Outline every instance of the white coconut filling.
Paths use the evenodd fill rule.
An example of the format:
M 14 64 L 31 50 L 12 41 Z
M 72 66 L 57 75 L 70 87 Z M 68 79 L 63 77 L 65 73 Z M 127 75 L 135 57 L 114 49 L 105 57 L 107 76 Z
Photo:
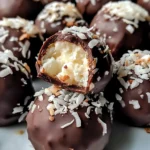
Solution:
M 50 45 L 48 49 L 47 47 L 47 52 L 42 59 L 42 69 L 44 69 L 44 73 L 45 73 L 51 77 L 58 79 L 62 82 L 67 84 L 70 85 L 75 85 L 83 87 L 86 87 L 87 85 L 89 74 L 89 68 L 88 55 L 86 51 L 84 51 L 82 47 L 68 42 L 62 42 L 58 41 L 60 42 L 55 42 L 55 43 Z

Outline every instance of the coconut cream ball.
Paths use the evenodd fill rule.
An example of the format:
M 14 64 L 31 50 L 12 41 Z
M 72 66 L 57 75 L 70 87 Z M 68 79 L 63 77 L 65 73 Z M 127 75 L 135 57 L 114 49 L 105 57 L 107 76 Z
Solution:
M 35 63 L 36 59 L 35 58 L 37 55 L 43 42 L 42 41 L 40 34 L 41 36 L 41 34 L 38 28 L 35 26 L 33 21 L 26 20 L 22 18 L 16 17 L 18 18 L 4 18 L 1 20 L 0 21 L 0 51 L 11 50 L 16 57 L 23 62 L 27 63 L 31 68 L 33 74 L 37 74 L 35 72 Z
M 102 91 L 111 79 L 112 75 L 112 70 L 113 66 L 112 63 L 112 59 L 109 48 L 102 39 L 100 39 L 86 27 L 79 27 L 73 26 L 75 27 L 67 28 L 57 33 L 46 40 L 43 45 L 40 51 L 36 64 L 37 72 L 39 77 L 49 82 L 57 85 L 63 88 L 73 91 L 84 93 L 98 93 Z
M 105 91 L 105 97 L 109 100 L 115 102 L 115 106 L 116 116 L 122 121 L 133 126 L 148 126 L 150 123 L 150 52 L 146 50 L 144 51 L 138 50 L 134 50 L 124 54 L 119 61 L 115 63 L 116 67 L 114 71 L 114 76 L 112 80 L 106 88 Z
M 140 49 L 144 49 L 148 47 L 148 43 L 149 24 L 148 26 L 149 19 L 149 15 L 147 11 L 140 6 L 130 1 L 122 1 L 118 2 L 110 2 L 103 6 L 101 10 L 96 15 L 91 23 L 90 27 L 93 27 L 93 31 L 99 35 L 104 37 L 111 50 L 112 54 L 117 61 L 122 55 L 123 54 L 127 52 L 128 49 L 133 50 L 137 48 Z
M 12 51 L 8 50 L 4 51 L 0 51 L 0 99 L 0 126 L 5 126 L 14 124 L 19 122 L 19 123 L 23 121 L 25 118 L 27 114 L 28 110 L 28 106 L 33 99 L 34 91 L 31 81 L 31 76 L 29 66 L 26 64 L 24 64 L 20 61 L 13 55 Z
M 75 25 L 78 26 L 84 26 L 88 24 L 83 20 L 82 16 L 77 9 L 74 4 L 70 3 L 57 2 L 53 2 L 48 4 L 45 7 L 38 16 L 36 20 L 36 24 L 39 28 L 43 34 L 45 38 L 47 38 L 52 35 L 59 31 L 59 30 L 63 30 L 66 27 L 70 27 Z
M 103 150 L 108 142 L 111 130 L 111 123 L 113 107 L 113 103 L 109 103 L 103 96 L 103 93 L 91 96 L 84 95 L 80 93 L 67 91 L 68 90 L 61 89 L 55 86 L 50 87 L 42 90 L 35 94 L 36 98 L 34 103 L 27 117 L 27 126 L 28 136 L 35 149 L 36 150 L 73 150 L 71 149 L 78 150 Z

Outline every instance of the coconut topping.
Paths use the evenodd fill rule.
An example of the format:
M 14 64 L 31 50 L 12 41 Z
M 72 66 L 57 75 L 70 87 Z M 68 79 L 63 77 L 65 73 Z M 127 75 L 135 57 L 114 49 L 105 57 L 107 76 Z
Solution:
M 35 26 L 33 21 L 29 21 L 18 17 L 19 18 L 3 18 L 0 22 L 0 46 L 3 51 L 8 50 L 3 46 L 6 45 L 7 47 L 6 42 L 8 42 L 13 46 L 10 49 L 10 50 L 19 52 L 20 53 L 21 53 L 23 58 L 30 59 L 31 54 L 30 47 L 31 44 L 29 40 L 27 40 L 31 37 L 33 37 L 33 38 L 38 35 L 40 36 L 40 32 L 38 28 Z M 19 30 L 22 34 L 18 37 L 12 36 L 10 32 L 11 31 L 10 28 L 12 29 L 16 29 L 17 30 L 16 33 Z
M 118 75 L 118 79 L 122 86 L 126 89 L 131 88 L 129 89 L 133 89 L 137 87 L 142 83 L 143 83 L 143 80 L 149 80 L 150 76 L 150 52 L 146 50 L 144 51 L 139 50 L 135 50 L 133 51 L 129 51 L 128 53 L 124 54 L 120 60 L 121 61 L 116 62 L 115 65 L 114 73 L 115 73 Z M 129 78 L 126 82 L 124 78 L 128 76 Z
M 29 21 L 19 17 L 15 18 L 3 18 L 0 22 L 0 26 L 9 27 L 13 29 L 22 29 L 23 32 L 26 33 L 32 37 L 36 36 L 35 35 L 40 33 L 37 27 L 35 26 L 33 21 Z
M 12 75 L 13 73 L 13 69 L 14 67 L 15 71 L 19 71 L 19 70 L 26 75 L 27 79 L 28 77 L 29 79 L 30 75 L 26 68 L 25 69 L 25 65 L 22 62 L 18 60 L 18 58 L 14 56 L 12 52 L 9 50 L 5 50 L 4 52 L 0 52 L 0 62 L 1 66 L 0 64 L 1 68 L 0 73 L 0 78 L 3 78 L 9 75 Z M 25 86 L 28 83 L 22 78 L 21 80 Z
M 116 75 L 117 73 L 118 80 L 123 87 L 124 88 L 120 88 L 119 91 L 120 94 L 116 94 L 116 99 L 120 102 L 122 99 L 121 95 L 124 94 L 122 93 L 128 89 L 132 89 L 136 88 L 146 80 L 147 81 L 149 81 L 150 77 L 150 51 L 146 50 L 143 51 L 139 50 L 135 50 L 133 51 L 128 51 L 128 53 L 124 54 L 121 59 L 117 62 L 115 63 L 114 72 Z M 141 93 L 140 91 L 139 96 L 142 100 L 143 99 L 145 94 L 147 95 L 148 103 L 150 103 L 150 94 L 149 92 L 145 93 Z M 132 100 L 128 103 L 134 105 L 135 110 L 136 109 L 139 109 L 140 107 L 137 100 Z
M 146 94 L 148 99 L 148 103 L 150 103 L 150 93 L 148 91 Z
M 46 5 L 42 12 L 39 14 L 37 20 L 46 21 L 50 23 L 51 23 L 51 27 L 55 27 L 61 24 L 62 21 L 64 21 L 62 22 L 68 26 L 72 26 L 72 24 L 74 24 L 78 19 L 83 21 L 82 18 L 81 14 L 79 12 L 76 8 L 74 4 L 70 3 L 57 2 L 53 2 L 51 3 Z M 41 22 L 41 28 L 43 28 L 44 30 L 45 24 L 44 22 L 43 22 Z
M 74 118 L 72 121 L 61 126 L 62 129 L 67 127 L 74 123 Z
M 128 104 L 132 104 L 134 109 L 140 109 L 140 105 L 138 101 L 139 100 L 132 100 L 128 102 L 130 103 Z
M 70 112 L 74 118 L 72 121 L 65 124 L 61 126 L 62 129 L 67 127 L 75 122 L 76 123 L 76 127 L 80 127 L 82 126 L 82 122 L 78 113 L 77 110 L 80 108 L 86 107 L 87 108 L 85 112 L 85 116 L 88 120 L 90 118 L 90 114 L 93 109 L 97 116 L 98 115 L 102 115 L 102 111 L 103 107 L 107 107 L 108 111 L 109 113 L 110 111 L 110 116 L 112 117 L 113 106 L 113 102 L 112 104 L 107 101 L 103 96 L 103 93 L 97 94 L 90 96 L 75 92 L 71 92 L 63 89 L 57 89 L 56 91 L 56 87 L 54 85 L 44 90 L 44 94 L 43 91 L 43 89 L 34 95 L 38 96 L 45 94 L 48 96 L 48 101 L 49 103 L 47 107 L 47 111 L 48 111 L 50 116 L 55 118 L 55 115 L 62 114 L 62 115 L 67 113 Z M 98 116 L 98 122 L 102 125 L 104 132 L 103 130 L 103 134 L 106 134 L 107 132 L 107 126 Z M 34 112 L 36 108 L 36 103 L 32 106 L 31 110 L 32 114 Z M 47 91 L 51 91 L 48 93 L 47 95 Z
M 88 28 L 84 26 L 82 27 L 73 26 L 73 27 L 63 29 L 65 30 L 60 31 L 64 34 L 70 33 L 77 36 L 81 39 L 84 40 L 91 39 L 89 43 L 88 44 L 89 48 L 93 49 L 94 47 L 98 47 L 100 45 L 104 46 L 104 48 L 103 52 L 108 53 L 109 51 L 109 50 L 108 46 L 107 46 L 104 38 L 100 38 L 92 32 L 90 31 L 94 28 Z M 100 48 L 99 50 L 101 50 Z
M 120 19 L 120 17 L 123 21 L 124 22 L 128 24 L 132 25 L 136 28 L 138 27 L 138 23 L 140 22 L 144 22 L 145 21 L 149 18 L 149 14 L 145 9 L 138 5 L 130 1 L 121 1 L 119 2 L 110 2 L 103 6 L 102 10 L 106 15 L 107 13 L 107 19 L 116 20 Z M 127 30 L 132 33 L 134 31 L 132 26 L 127 26 Z
M 4 29 L 2 26 L 0 29 L 0 43 L 4 43 L 6 39 L 9 35 L 9 31 Z

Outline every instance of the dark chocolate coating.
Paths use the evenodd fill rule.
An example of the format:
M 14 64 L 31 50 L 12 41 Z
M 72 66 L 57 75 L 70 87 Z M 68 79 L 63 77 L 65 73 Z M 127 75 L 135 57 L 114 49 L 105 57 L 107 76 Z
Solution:
M 137 0 L 137 4 L 138 4 L 148 11 L 150 15 L 150 2 L 148 2 L 150 1 L 146 2 L 143 0 Z
M 7 49 L 11 50 L 13 53 L 18 59 L 23 61 L 23 63 L 27 63 L 30 66 L 32 74 L 33 74 L 35 78 L 36 75 L 36 71 L 35 66 L 36 59 L 35 58 L 37 55 L 43 42 L 42 41 L 38 35 L 35 35 L 35 37 L 29 37 L 29 38 L 27 37 L 22 40 L 19 40 L 20 38 L 24 33 L 23 31 L 22 33 L 22 29 L 13 29 L 9 27 L 4 27 L 0 26 L 0 28 L 4 28 L 5 30 L 9 31 L 9 35 L 8 36 L 4 42 L 5 43 L 0 43 L 0 51 L 4 51 L 4 48 Z M 27 50 L 25 58 L 22 54 L 22 50 L 19 50 L 22 48 L 20 44 L 18 43 L 20 42 L 24 44 L 26 43 L 24 42 L 26 42 L 29 41 L 30 45 L 28 50 Z M 13 37 L 18 38 L 18 41 L 10 41 L 11 37 L 12 39 Z M 18 50 L 14 50 L 13 48 L 18 48 Z M 30 52 L 30 57 L 28 57 L 28 53 Z
M 55 119 L 52 123 L 49 119 L 49 113 L 47 109 L 46 108 L 48 104 L 48 97 L 45 95 L 43 95 L 44 99 L 41 103 L 38 99 L 36 99 L 35 103 L 40 109 L 35 109 L 33 113 L 29 112 L 29 113 L 26 120 L 27 120 L 27 129 L 29 138 L 35 149 L 36 150 L 88 150 L 103 150 L 106 145 L 108 142 L 111 130 L 111 125 L 109 116 L 107 112 L 101 116 L 101 118 L 107 125 L 107 134 L 103 135 L 102 136 L 103 129 L 100 123 L 98 123 L 97 118 L 98 116 L 93 112 L 92 111 L 90 115 L 91 119 L 87 119 L 84 114 L 86 110 L 86 108 L 81 108 L 77 110 L 78 113 L 82 121 L 82 126 L 79 128 L 77 128 L 75 122 L 71 125 L 63 129 L 59 128 L 63 125 L 69 122 L 74 119 L 72 115 L 68 112 L 67 114 L 61 115 L 57 115 L 56 114 Z
M 110 53 L 102 53 L 97 49 L 101 47 L 102 50 L 104 50 L 106 45 L 105 46 L 101 45 L 99 46 L 95 46 L 92 50 L 88 45 L 88 43 L 92 40 L 90 39 L 82 40 L 77 36 L 69 33 L 63 34 L 60 32 L 57 33 L 46 40 L 43 45 L 39 53 L 38 62 L 37 60 L 36 66 L 38 74 L 38 78 L 39 77 L 47 81 L 62 87 L 63 88 L 73 91 L 84 93 L 98 93 L 103 90 L 110 80 L 112 76 L 112 67 L 113 69 L 112 62 L 112 58 Z M 58 41 L 64 41 L 75 44 L 75 45 L 79 45 L 88 53 L 89 67 L 90 67 L 89 72 L 89 76 L 88 83 L 87 87 L 80 87 L 76 85 L 69 85 L 60 81 L 60 80 L 51 77 L 41 72 L 40 71 L 41 64 L 37 63 L 40 62 L 41 62 L 42 57 L 46 54 L 46 51 L 49 45 Z M 94 74 L 91 72 L 93 71 L 92 66 L 95 57 L 96 58 L 97 58 L 96 68 L 94 69 L 98 68 L 98 71 Z M 90 89 L 90 84 L 92 83 L 94 84 L 94 88 L 92 89 Z M 99 82 L 96 78 L 101 77 L 101 79 Z M 107 71 L 109 72 L 106 76 L 105 73 Z
M 43 20 L 42 21 L 37 19 L 36 19 L 35 23 L 42 33 L 43 29 L 42 27 L 41 29 L 41 23 L 44 22 L 44 28 L 46 32 L 44 33 L 43 34 L 44 39 L 47 39 L 48 38 L 59 31 L 64 29 L 66 27 L 71 27 L 66 25 L 68 24 L 65 22 L 64 21 L 65 17 L 66 18 L 65 16 L 62 20 L 53 22 L 54 23 L 47 22 L 49 21 Z M 81 23 L 77 23 L 75 22 L 70 26 L 87 26 L 89 25 L 85 22 Z M 56 23 L 61 22 L 60 25 L 56 25 L 55 27 L 50 26 L 55 23 L 58 24 Z M 77 18 L 76 21 L 81 20 L 80 18 Z
M 113 57 L 117 60 L 125 53 L 129 50 L 133 50 L 137 48 L 140 49 L 147 49 L 148 47 L 148 34 L 149 30 L 148 23 L 147 21 L 143 22 L 139 22 L 139 26 L 138 28 L 134 28 L 134 33 L 129 33 L 126 29 L 127 24 L 122 21 L 122 19 L 115 20 L 111 21 L 111 20 L 105 18 L 104 15 L 103 11 L 99 11 L 92 21 L 90 25 L 90 27 L 94 27 L 93 31 L 96 32 L 100 32 L 100 35 L 107 35 L 106 42 L 109 46 L 111 50 Z M 116 32 L 114 32 L 113 29 L 116 28 L 119 30 Z
M 46 5 L 47 4 L 55 1 L 64 2 L 74 2 L 74 0 L 39 0 L 43 3 L 42 4 Z
M 42 8 L 42 6 L 41 2 L 37 2 L 33 0 L 0 0 L 0 19 L 2 19 L 4 17 L 15 17 L 19 16 L 27 19 L 34 19 Z
M 83 16 L 86 21 L 90 23 L 93 18 L 96 14 L 102 7 L 103 5 L 111 1 L 109 0 L 94 0 L 96 1 L 96 5 L 93 5 L 91 2 L 91 0 L 76 0 L 76 5 L 78 9 Z M 116 0 L 111 0 L 114 1 Z
M 27 111 L 27 106 L 33 99 L 34 90 L 32 86 L 31 80 L 30 78 L 28 79 L 25 74 L 20 71 L 16 71 L 12 66 L 13 75 L 9 75 L 3 78 L 0 78 L 0 99 L 0 126 L 5 126 L 14 124 L 18 122 L 18 120 L 21 115 L 22 114 L 18 113 L 12 114 L 13 110 L 16 107 L 20 107 L 16 104 L 19 104 L 24 107 L 24 112 Z M 27 84 L 25 86 L 21 80 L 21 78 L 23 78 L 26 80 Z M 25 105 L 24 104 L 25 100 L 29 95 L 28 103 Z M 2 70 L 1 65 L 0 63 L 0 70 Z
M 125 123 L 130 125 L 135 126 L 141 127 L 142 126 L 146 126 L 150 124 L 150 103 L 148 103 L 148 99 L 146 93 L 149 92 L 150 92 L 150 82 L 149 80 L 145 80 L 137 87 L 133 89 L 128 89 L 126 90 L 120 83 L 117 79 L 115 75 L 112 80 L 105 89 L 105 96 L 107 99 L 107 100 L 115 102 L 114 107 L 115 114 L 118 119 Z M 124 102 L 125 103 L 125 107 L 122 107 L 120 103 L 116 100 L 115 96 L 116 92 L 118 94 L 121 95 L 122 99 Z M 139 102 L 140 108 L 141 109 L 134 109 L 132 105 L 128 102 L 132 100 L 136 100 Z M 124 92 L 121 94 L 120 94 L 119 89 L 120 88 L 122 88 Z M 129 78 L 129 76 L 123 79 L 125 79 L 126 82 Z M 139 96 L 142 94 L 144 95 L 143 99 Z

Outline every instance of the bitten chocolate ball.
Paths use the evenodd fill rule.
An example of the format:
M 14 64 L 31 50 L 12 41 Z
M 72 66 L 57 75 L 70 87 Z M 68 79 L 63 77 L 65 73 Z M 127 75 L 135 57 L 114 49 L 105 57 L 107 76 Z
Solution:
M 122 121 L 128 124 L 135 126 L 145 126 L 150 125 L 150 52 L 146 51 L 134 50 L 133 52 L 129 51 L 131 52 L 124 54 L 122 58 L 117 62 L 114 64 L 116 65 L 115 74 L 113 79 L 110 83 L 105 90 L 105 97 L 109 100 L 115 102 L 115 106 L 116 116 Z
M 35 63 L 36 59 L 35 58 L 37 55 L 43 42 L 42 41 L 40 38 L 40 32 L 38 28 L 34 25 L 33 21 L 23 20 L 25 19 L 19 18 L 5 18 L 2 20 L 0 20 L 0 51 L 11 50 L 16 57 L 24 62 L 27 62 L 30 67 L 31 67 L 32 73 L 36 74 L 35 73 Z
M 42 4 L 46 5 L 47 4 L 55 1 L 62 2 L 74 2 L 76 0 L 39 0 L 43 3 Z
M 35 94 L 37 97 L 27 117 L 27 129 L 29 138 L 35 149 L 36 150 L 88 150 L 103 150 L 108 142 L 111 130 L 111 121 L 112 117 L 113 103 L 109 103 L 102 95 L 102 93 L 99 95 L 93 95 L 94 97 L 85 95 L 78 93 L 71 92 L 57 88 L 57 87 L 52 86 Z
M 18 17 L 18 16 L 28 19 L 34 19 L 40 11 L 41 10 L 43 6 L 42 6 L 41 2 L 39 2 L 35 0 L 0 0 L 0 19 L 2 19 L 4 17 Z
M 86 21 L 91 22 L 91 21 L 96 14 L 102 7 L 103 5 L 109 2 L 110 2 L 110 0 L 76 0 L 76 5 L 78 9 L 85 19 Z M 115 1 L 116 0 L 111 0 L 111 1 Z
M 103 6 L 103 7 L 97 14 L 94 18 L 90 25 L 96 33 L 106 38 L 106 42 L 109 46 L 115 59 L 118 60 L 122 55 L 122 54 L 126 53 L 128 49 L 133 50 L 137 48 L 143 49 L 148 47 L 148 36 L 149 30 L 148 21 L 149 15 L 147 11 L 138 5 L 133 3 L 129 1 L 122 1 L 120 2 L 111 2 Z
M 69 90 L 84 93 L 98 93 L 104 89 L 104 88 L 110 80 L 112 76 L 112 59 L 109 50 L 108 46 L 104 43 L 102 39 L 97 38 L 88 28 L 84 27 L 79 27 L 73 26 L 75 27 L 67 28 L 57 33 L 46 40 L 43 45 L 39 53 L 38 59 L 36 64 L 37 68 L 38 76 L 39 77 L 47 81 L 55 84 Z
M 84 26 L 88 24 L 83 20 L 83 19 L 81 15 L 77 9 L 74 4 L 68 3 L 57 2 L 53 2 L 47 5 L 46 5 L 42 12 L 39 14 L 36 20 L 36 24 L 43 33 L 45 38 L 47 38 L 52 35 L 56 33 L 60 30 L 62 30 L 66 27 L 69 27 L 74 25 L 79 26 Z
M 31 101 L 33 98 L 34 90 L 32 86 L 29 70 L 29 68 L 26 64 L 22 64 L 13 54 L 10 50 L 7 50 L 3 52 L 0 52 L 0 100 L 0 126 L 4 126 L 13 124 L 19 122 L 23 121 L 25 117 L 27 114 L 27 110 L 28 110 L 27 106 Z

